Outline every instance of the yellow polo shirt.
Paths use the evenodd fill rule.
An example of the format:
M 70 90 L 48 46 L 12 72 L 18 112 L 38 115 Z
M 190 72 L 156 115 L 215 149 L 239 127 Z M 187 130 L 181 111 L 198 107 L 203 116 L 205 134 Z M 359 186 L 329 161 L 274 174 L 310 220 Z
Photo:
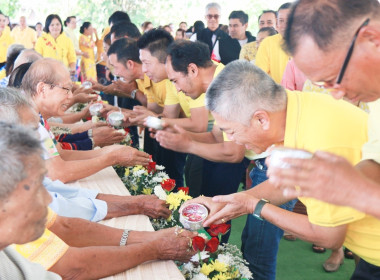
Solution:
M 72 63 L 76 63 L 76 55 L 73 43 L 70 38 L 67 37 L 64 32 L 55 39 L 48 33 L 41 36 L 37 41 L 34 49 L 44 57 L 53 58 L 58 60 L 64 63 L 64 65 L 68 67 Z
M 164 106 L 166 95 L 166 81 L 164 80 L 160 82 L 156 83 L 155 83 L 149 79 L 149 77 L 144 74 L 144 79 L 140 79 L 136 80 L 138 87 L 138 89 L 144 93 L 146 95 L 147 99 L 147 103 L 155 103 L 163 108 Z
M 26 48 L 33 48 L 35 44 L 37 39 L 37 35 L 35 30 L 29 27 L 27 27 L 23 30 L 19 27 L 21 26 L 15 26 L 11 32 L 11 36 L 13 37 L 14 41 L 14 43 L 21 44 Z
M 363 155 L 362 160 L 373 160 L 380 164 L 380 98 L 378 100 L 367 104 L 369 107 L 369 111 L 368 134 L 368 142 L 364 144 L 362 149 Z
M 344 157 L 354 165 L 361 160 L 361 148 L 367 140 L 367 127 L 368 115 L 360 109 L 342 100 L 336 100 L 332 97 L 324 94 L 304 92 L 288 92 L 288 100 L 284 146 L 312 151 L 321 150 L 333 153 Z M 366 261 L 380 267 L 380 220 L 352 208 L 333 205 L 312 198 L 300 197 L 299 200 L 303 202 L 307 209 L 309 221 L 314 224 L 326 227 L 334 227 L 347 224 L 347 230 L 344 245 Z
M 17 252 L 30 261 L 41 265 L 47 270 L 49 269 L 65 254 L 69 247 L 66 243 L 48 229 L 53 225 L 58 215 L 49 208 L 47 222 L 45 230 L 42 236 L 38 239 L 32 242 L 20 245 L 16 244 L 12 245 Z
M 187 118 L 191 116 L 190 107 L 190 103 L 192 99 L 184 94 L 182 91 L 178 93 L 174 85 L 169 79 L 165 79 L 166 92 L 165 105 L 174 105 L 179 104 L 181 107 Z
M 6 58 L 7 52 L 7 51 L 10 45 L 13 44 L 14 41 L 10 34 L 10 33 L 3 31 L 1 36 L 0 37 L 0 63 L 2 63 L 6 62 L 7 56 Z
M 287 64 L 290 58 L 283 50 L 281 46 L 283 41 L 283 37 L 279 34 L 275 34 L 277 35 L 270 36 L 264 39 L 261 43 L 256 55 L 255 62 L 256 66 L 260 67 L 262 70 L 270 75 L 276 83 L 280 84 Z

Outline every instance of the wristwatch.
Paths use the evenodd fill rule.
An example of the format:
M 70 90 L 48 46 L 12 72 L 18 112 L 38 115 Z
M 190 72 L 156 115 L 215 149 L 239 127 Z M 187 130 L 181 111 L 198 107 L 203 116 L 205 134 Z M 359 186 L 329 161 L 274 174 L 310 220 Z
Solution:
M 261 213 L 262 209 L 265 204 L 270 203 L 270 201 L 265 199 L 261 199 L 257 204 L 255 208 L 253 213 L 252 214 L 254 217 L 262 221 L 264 220 L 261 215 Z
M 134 89 L 130 94 L 130 95 L 132 99 L 135 99 L 137 91 L 138 91 L 138 89 Z

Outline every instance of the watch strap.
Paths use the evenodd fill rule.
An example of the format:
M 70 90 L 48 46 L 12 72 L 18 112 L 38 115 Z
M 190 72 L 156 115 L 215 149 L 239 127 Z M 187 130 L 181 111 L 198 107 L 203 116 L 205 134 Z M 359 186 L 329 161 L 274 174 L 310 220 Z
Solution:
M 138 90 L 139 89 L 134 89 L 130 94 L 131 98 L 134 99 L 136 98 L 136 94 Z
M 269 201 L 265 199 L 261 199 L 257 204 L 255 208 L 253 213 L 252 214 L 254 217 L 262 221 L 264 220 L 261 215 L 262 210 L 265 204 L 269 203 Z

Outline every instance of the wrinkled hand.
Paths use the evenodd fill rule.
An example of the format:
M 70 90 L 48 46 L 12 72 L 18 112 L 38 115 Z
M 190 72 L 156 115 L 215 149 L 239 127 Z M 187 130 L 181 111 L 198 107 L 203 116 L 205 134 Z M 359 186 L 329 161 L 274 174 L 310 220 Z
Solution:
M 317 151 L 311 159 L 284 159 L 283 161 L 291 164 L 290 168 L 277 168 L 270 166 L 270 160 L 267 161 L 269 182 L 279 188 L 283 189 L 283 196 L 288 197 L 300 196 L 313 197 L 331 203 L 337 203 L 344 198 L 349 191 L 354 191 L 365 180 L 364 176 L 351 165 L 346 159 L 326 152 Z M 300 186 L 297 190 L 294 186 Z
M 183 203 L 184 204 L 180 207 L 179 212 L 182 213 L 183 208 L 187 205 L 192 203 L 196 203 L 201 204 L 205 206 L 208 208 L 209 214 L 208 218 L 205 220 L 204 225 L 205 227 L 208 223 L 208 219 L 212 216 L 219 212 L 226 204 L 227 203 L 222 203 L 214 201 L 213 200 L 211 197 L 201 196 L 198 197 L 187 201 Z
M 209 226 L 213 224 L 217 224 L 224 223 L 230 220 L 238 217 L 243 215 L 253 213 L 254 209 L 256 205 L 259 200 L 256 198 L 250 195 L 245 192 L 240 192 L 235 194 L 212 197 L 212 201 L 215 203 L 223 203 L 224 207 L 215 213 L 210 213 L 206 220 L 203 224 L 205 227 Z
M 119 165 L 125 166 L 144 165 L 144 166 L 148 165 L 150 161 L 150 157 L 148 153 L 143 152 L 131 147 L 122 145 L 113 145 L 107 150 L 111 150 L 110 152 L 110 156 L 112 157 L 114 161 L 114 165 L 118 164 Z
M 101 91 L 103 91 L 103 88 L 104 86 L 98 82 L 92 79 L 89 79 L 89 80 L 92 84 L 92 90 Z
M 115 143 L 119 143 L 123 140 L 125 136 L 113 128 L 106 126 L 100 126 L 102 127 L 97 127 L 93 128 L 93 139 L 95 143 L 95 146 L 103 147 L 106 146 L 111 145 Z
M 139 195 L 135 197 L 138 198 L 138 202 L 141 207 L 142 213 L 143 214 L 148 216 L 152 218 L 167 218 L 170 216 L 171 212 L 168 208 L 168 206 L 165 201 L 161 200 L 157 196 L 153 195 Z
M 86 131 L 93 128 L 105 126 L 108 125 L 104 122 L 98 122 L 94 123 L 91 121 L 85 121 L 87 122 L 79 123 L 78 124 L 79 129 L 81 132 Z
M 136 115 L 133 117 L 129 118 L 129 121 L 137 125 L 143 126 L 146 118 L 149 116 L 153 116 L 157 117 L 157 114 L 156 114 L 145 107 L 143 106 L 134 106 L 133 110 Z
M 177 260 L 183 262 L 188 262 L 192 256 L 197 253 L 190 246 L 191 239 L 198 234 L 183 229 L 179 229 L 178 232 L 180 232 L 178 235 L 175 233 L 176 229 L 171 227 L 170 229 L 161 230 L 157 232 L 157 235 L 160 235 L 161 237 L 153 241 L 156 247 L 158 253 L 159 259 L 166 260 Z
M 190 148 L 192 141 L 185 130 L 179 126 L 175 125 L 172 129 L 175 131 L 173 132 L 169 132 L 169 129 L 165 129 L 160 131 L 157 131 L 155 137 L 162 147 L 179 152 L 185 153 L 189 153 L 190 152 Z
M 92 89 L 87 89 L 85 90 L 90 90 L 91 93 L 82 92 L 79 93 L 74 96 L 75 103 L 88 103 L 94 101 L 96 101 L 98 99 L 98 95 L 96 93 L 92 93 L 93 92 Z

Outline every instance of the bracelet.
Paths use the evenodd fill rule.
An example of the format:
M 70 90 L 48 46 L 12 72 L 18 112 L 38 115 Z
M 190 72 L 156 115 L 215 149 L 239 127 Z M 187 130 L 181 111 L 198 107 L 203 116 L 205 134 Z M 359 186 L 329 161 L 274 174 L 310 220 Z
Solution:
M 120 246 L 124 246 L 126 245 L 130 230 L 126 229 L 123 232 L 120 242 Z
M 134 99 L 136 98 L 136 94 L 138 90 L 139 89 L 134 89 L 130 94 L 131 98 Z
M 93 136 L 93 131 L 94 130 L 90 129 L 88 131 L 88 137 L 92 138 Z

